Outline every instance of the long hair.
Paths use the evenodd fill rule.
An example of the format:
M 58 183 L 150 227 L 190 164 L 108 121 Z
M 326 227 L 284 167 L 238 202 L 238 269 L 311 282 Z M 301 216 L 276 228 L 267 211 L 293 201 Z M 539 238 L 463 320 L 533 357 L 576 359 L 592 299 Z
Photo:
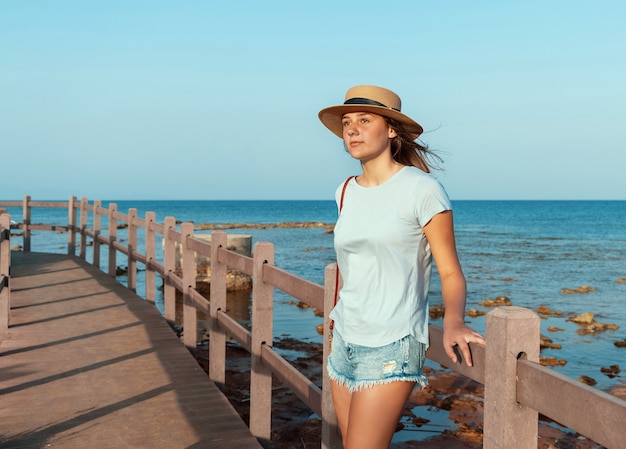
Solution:
M 386 123 L 396 131 L 397 136 L 392 139 L 391 144 L 391 151 L 393 159 L 400 164 L 408 166 L 414 166 L 422 170 L 427 173 L 430 173 L 431 169 L 441 169 L 442 158 L 431 150 L 427 145 L 417 142 L 413 137 L 404 127 L 401 123 L 396 120 L 384 116 Z

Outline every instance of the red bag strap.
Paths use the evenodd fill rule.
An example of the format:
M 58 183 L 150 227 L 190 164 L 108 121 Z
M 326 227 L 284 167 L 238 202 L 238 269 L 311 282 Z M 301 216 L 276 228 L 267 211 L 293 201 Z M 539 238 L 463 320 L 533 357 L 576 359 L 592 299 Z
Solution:
M 349 176 L 345 182 L 344 182 L 340 199 L 339 210 L 339 212 L 340 214 L 343 207 L 344 198 L 346 189 L 349 182 L 352 178 L 355 178 L 355 176 Z
M 343 207 L 344 198 L 345 194 L 348 184 L 352 178 L 355 178 L 355 176 L 351 176 L 346 179 L 343 185 L 342 191 L 339 204 L 339 215 Z M 339 274 L 339 269 L 337 265 L 336 274 L 336 278 L 334 296 L 334 305 L 336 305 L 338 300 Z M 331 331 L 334 327 L 334 321 L 331 321 L 330 326 Z

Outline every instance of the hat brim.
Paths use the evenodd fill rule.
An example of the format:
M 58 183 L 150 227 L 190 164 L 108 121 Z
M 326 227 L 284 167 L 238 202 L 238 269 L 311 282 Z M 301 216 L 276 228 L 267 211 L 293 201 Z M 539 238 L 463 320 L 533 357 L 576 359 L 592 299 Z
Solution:
M 344 114 L 352 112 L 369 112 L 373 113 L 396 120 L 404 125 L 405 129 L 412 135 L 413 139 L 417 139 L 422 134 L 423 130 L 422 126 L 403 113 L 390 108 L 380 106 L 359 104 L 352 104 L 350 105 L 342 105 L 332 106 L 321 110 L 318 115 L 321 122 L 334 134 L 343 139 L 343 135 L 342 118 Z

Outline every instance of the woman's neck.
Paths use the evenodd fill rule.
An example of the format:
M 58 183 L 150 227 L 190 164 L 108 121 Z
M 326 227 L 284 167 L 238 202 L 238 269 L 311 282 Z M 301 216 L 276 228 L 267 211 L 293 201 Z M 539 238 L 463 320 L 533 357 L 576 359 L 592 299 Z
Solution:
M 401 170 L 405 166 L 392 159 L 387 160 L 373 160 L 366 163 L 362 163 L 363 174 L 357 177 L 356 182 L 363 187 L 374 187 L 382 184 Z

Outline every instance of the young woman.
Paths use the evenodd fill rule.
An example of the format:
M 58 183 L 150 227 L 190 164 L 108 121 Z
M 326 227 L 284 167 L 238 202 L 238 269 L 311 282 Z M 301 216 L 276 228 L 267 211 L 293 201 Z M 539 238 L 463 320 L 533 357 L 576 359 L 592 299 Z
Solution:
M 469 342 L 484 343 L 484 338 L 464 324 L 466 282 L 456 252 L 451 205 L 445 190 L 430 174 L 429 164 L 438 159 L 428 148 L 416 143 L 423 127 L 401 112 L 401 99 L 389 90 L 374 86 L 357 86 L 348 90 L 344 104 L 323 109 L 318 116 L 326 127 L 343 140 L 347 152 L 361 163 L 362 173 L 337 188 L 336 199 L 340 210 L 335 229 L 335 244 L 338 265 L 343 281 L 338 301 L 330 315 L 334 322 L 332 349 L 327 365 L 336 413 L 345 449 L 388 449 L 405 403 L 416 384 L 424 386 L 427 382 L 422 370 L 428 342 L 428 295 L 431 272 L 431 257 L 435 262 L 440 276 L 445 309 L 443 344 L 452 362 L 458 362 L 454 349 L 458 348 L 467 364 L 472 365 Z

